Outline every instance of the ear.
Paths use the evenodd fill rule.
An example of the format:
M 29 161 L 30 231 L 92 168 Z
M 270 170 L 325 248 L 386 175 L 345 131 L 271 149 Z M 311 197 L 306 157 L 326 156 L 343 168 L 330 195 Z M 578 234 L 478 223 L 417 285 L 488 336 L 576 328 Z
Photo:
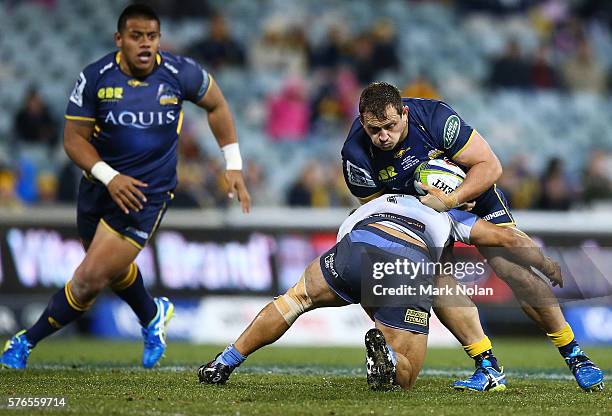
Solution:
M 122 46 L 122 38 L 120 32 L 115 32 L 114 37 L 114 39 L 116 47 L 120 49 Z
M 407 117 L 409 110 L 408 106 L 403 106 L 402 117 L 402 118 Z

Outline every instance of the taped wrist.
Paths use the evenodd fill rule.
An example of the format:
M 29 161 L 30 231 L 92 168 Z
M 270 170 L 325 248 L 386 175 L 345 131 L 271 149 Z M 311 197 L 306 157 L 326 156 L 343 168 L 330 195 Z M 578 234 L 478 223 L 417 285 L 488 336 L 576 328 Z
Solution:
M 232 143 L 222 147 L 221 150 L 223 153 L 224 158 L 226 162 L 226 170 L 242 170 L 242 160 L 238 143 Z
M 105 162 L 103 161 L 97 161 L 91 169 L 91 174 L 106 186 L 108 186 L 108 183 L 116 176 L 120 173 L 114 169 Z

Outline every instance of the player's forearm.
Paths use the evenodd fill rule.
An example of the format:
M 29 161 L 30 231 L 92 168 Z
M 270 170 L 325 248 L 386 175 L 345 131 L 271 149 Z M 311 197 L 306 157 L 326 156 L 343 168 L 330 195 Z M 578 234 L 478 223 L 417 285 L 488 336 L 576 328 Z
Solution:
M 516 243 L 509 245 L 504 248 L 515 263 L 528 268 L 532 266 L 539 270 L 544 271 L 546 268 L 547 260 L 540 248 L 528 237 L 526 235 L 523 237 L 517 236 Z
M 216 107 L 208 112 L 208 121 L 212 132 L 220 148 L 233 143 L 237 143 L 237 136 L 231 113 L 227 104 L 225 103 Z
M 82 140 L 64 141 L 64 148 L 69 158 L 78 166 L 82 169 L 88 172 L 90 171 L 94 164 L 101 160 L 101 159 L 95 148 L 87 142 L 78 143 Z
M 492 186 L 499 178 L 502 172 L 502 166 L 496 158 L 495 159 L 478 163 L 474 165 L 469 169 L 463 182 L 453 193 L 457 199 L 457 205 L 472 201 Z

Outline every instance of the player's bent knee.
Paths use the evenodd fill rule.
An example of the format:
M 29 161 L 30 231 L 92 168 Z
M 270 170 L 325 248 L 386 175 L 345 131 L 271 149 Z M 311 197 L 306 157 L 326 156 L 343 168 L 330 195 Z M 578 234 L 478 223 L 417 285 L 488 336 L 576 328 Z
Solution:
M 89 299 L 95 296 L 109 284 L 111 280 L 100 268 L 92 266 L 85 262 L 84 261 L 76 270 L 72 280 L 72 287 L 75 296 L 80 299 Z
M 284 294 L 276 298 L 273 303 L 277 310 L 281 314 L 288 325 L 292 325 L 300 315 L 312 309 L 313 303 L 306 290 L 304 274 L 298 282 Z

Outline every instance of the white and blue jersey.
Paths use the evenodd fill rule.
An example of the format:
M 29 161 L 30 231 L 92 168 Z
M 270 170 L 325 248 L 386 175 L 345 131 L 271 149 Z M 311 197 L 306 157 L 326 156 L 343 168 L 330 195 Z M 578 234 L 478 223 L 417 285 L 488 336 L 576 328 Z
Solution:
M 390 327 L 421 333 L 428 333 L 429 314 L 432 303 L 432 294 L 421 289 L 432 286 L 434 274 L 424 269 L 410 276 L 395 272 L 379 279 L 373 275 L 376 264 L 392 265 L 398 262 L 407 262 L 414 265 L 439 262 L 444 247 L 454 240 L 469 243 L 470 233 L 478 217 L 472 214 L 457 210 L 440 213 L 424 205 L 414 196 L 399 194 L 390 194 L 381 196 L 361 206 L 344 221 L 338 232 L 336 245 L 321 255 L 319 262 L 323 276 L 331 289 L 348 303 L 358 303 L 367 308 L 371 308 L 375 319 Z M 379 296 L 383 287 L 397 289 L 414 290 L 394 296 Z

